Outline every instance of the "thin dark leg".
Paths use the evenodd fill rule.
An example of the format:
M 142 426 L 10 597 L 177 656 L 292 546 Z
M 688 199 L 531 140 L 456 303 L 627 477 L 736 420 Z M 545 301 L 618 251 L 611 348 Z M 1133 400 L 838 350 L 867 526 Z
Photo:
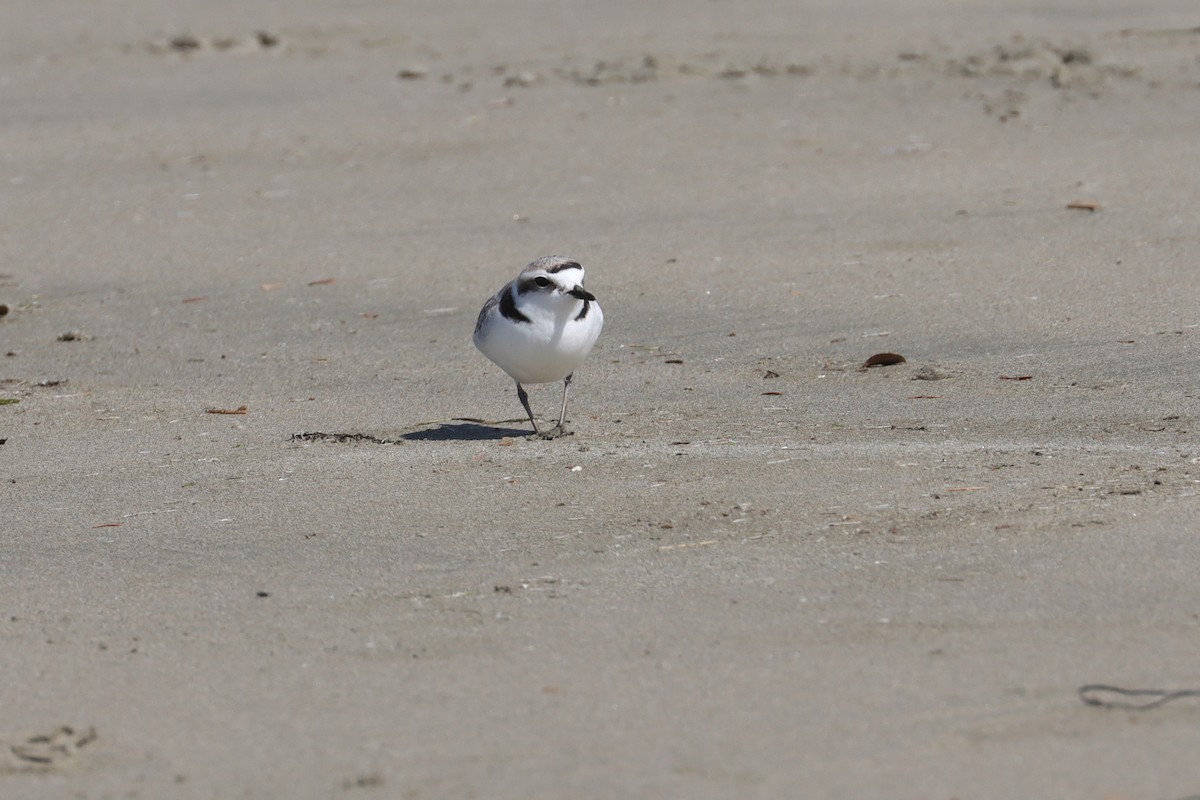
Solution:
M 540 433 L 539 429 L 530 406 L 527 393 L 521 384 L 517 382 L 517 388 L 518 396 L 533 426 L 535 434 Z
M 565 421 L 565 417 L 568 397 L 569 387 L 573 377 L 573 373 L 566 376 L 564 380 L 564 390 L 558 426 L 561 429 Z

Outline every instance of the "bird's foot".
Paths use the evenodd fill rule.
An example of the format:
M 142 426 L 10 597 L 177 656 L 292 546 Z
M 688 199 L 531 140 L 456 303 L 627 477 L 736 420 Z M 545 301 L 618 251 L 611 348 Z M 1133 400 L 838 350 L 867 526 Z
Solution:
M 564 436 L 571 436 L 575 434 L 560 424 L 548 429 L 540 429 L 531 434 L 528 438 L 532 440 L 552 440 Z

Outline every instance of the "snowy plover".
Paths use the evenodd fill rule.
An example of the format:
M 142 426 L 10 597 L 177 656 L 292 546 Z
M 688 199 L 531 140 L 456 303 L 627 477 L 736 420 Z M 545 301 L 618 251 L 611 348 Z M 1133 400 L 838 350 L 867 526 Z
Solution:
M 594 296 L 583 288 L 585 269 L 577 262 L 561 256 L 547 256 L 532 262 L 485 303 L 479 314 L 473 337 L 475 346 L 516 381 L 518 396 L 534 428 L 534 434 L 542 438 L 554 438 L 563 433 L 568 393 L 574 370 L 582 364 L 600 334 L 603 324 L 603 313 Z M 563 399 L 557 426 L 549 431 L 539 430 L 523 384 L 550 383 L 564 381 Z

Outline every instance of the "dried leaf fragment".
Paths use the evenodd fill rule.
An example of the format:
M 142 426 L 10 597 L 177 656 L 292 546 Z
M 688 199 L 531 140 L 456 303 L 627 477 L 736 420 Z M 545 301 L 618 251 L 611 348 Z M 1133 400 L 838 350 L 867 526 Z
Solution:
M 227 415 L 244 415 L 248 413 L 248 406 L 242 405 L 235 409 L 209 408 L 204 411 L 208 414 Z

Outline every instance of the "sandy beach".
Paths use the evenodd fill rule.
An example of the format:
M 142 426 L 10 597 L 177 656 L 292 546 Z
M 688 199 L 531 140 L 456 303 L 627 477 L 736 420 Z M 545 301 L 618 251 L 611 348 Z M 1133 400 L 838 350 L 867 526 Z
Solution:
M 1178 800 L 1200 794 L 1200 698 L 1184 695 L 1147 710 L 1088 705 L 1077 690 L 1089 684 L 1170 691 L 1200 689 L 1200 274 L 1199 270 L 1200 17 L 1193 2 L 788 2 L 538 3 L 113 2 L 10 0 L 0 35 L 0 399 L 0 798 L 885 798 Z M 607 327 L 572 387 L 571 437 L 534 442 L 510 380 L 470 345 L 479 306 L 529 261 L 554 252 L 580 260 Z M 534 410 L 555 414 L 559 386 L 533 388 Z M 904 363 L 863 369 L 877 353 L 901 354 Z

